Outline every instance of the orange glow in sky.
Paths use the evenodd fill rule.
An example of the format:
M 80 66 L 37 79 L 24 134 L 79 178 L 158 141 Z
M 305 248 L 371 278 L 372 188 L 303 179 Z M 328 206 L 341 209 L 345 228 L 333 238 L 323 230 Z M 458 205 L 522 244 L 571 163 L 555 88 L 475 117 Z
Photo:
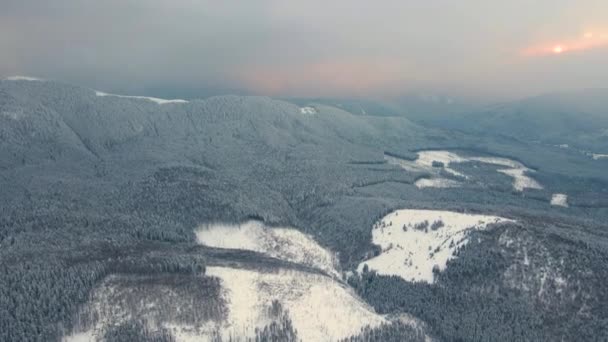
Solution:
M 558 45 L 554 47 L 553 52 L 557 54 L 562 54 L 560 53 L 564 52 L 564 48 L 560 45 Z
M 559 41 L 538 44 L 527 48 L 522 51 L 522 55 L 526 57 L 536 57 L 552 55 L 559 55 L 571 52 L 591 50 L 604 47 L 608 47 L 608 33 L 604 32 L 590 31 L 586 31 L 577 38 L 564 39 Z

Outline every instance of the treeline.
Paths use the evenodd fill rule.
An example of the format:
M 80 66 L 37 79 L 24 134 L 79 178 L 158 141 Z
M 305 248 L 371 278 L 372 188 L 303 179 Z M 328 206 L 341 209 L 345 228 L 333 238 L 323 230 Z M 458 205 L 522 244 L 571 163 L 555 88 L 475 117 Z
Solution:
M 41 259 L 9 264 L 0 263 L 0 341 L 48 341 L 57 340 L 73 330 L 80 307 L 86 303 L 90 292 L 100 281 L 109 275 L 117 273 L 136 274 L 157 274 L 162 273 L 193 274 L 203 273 L 205 269 L 204 261 L 199 258 L 175 255 L 161 256 L 153 256 L 141 254 L 97 261 L 66 261 L 50 255 L 45 261 Z
M 108 326 L 103 333 L 103 341 L 110 342 L 176 342 L 176 340 L 171 332 L 166 329 L 149 329 L 147 322 L 131 320 L 117 326 Z
M 427 341 L 426 336 L 422 330 L 401 322 L 395 321 L 397 322 L 383 324 L 379 327 L 371 328 L 367 327 L 362 330 L 359 335 L 349 337 L 340 341 L 341 342 L 422 342 Z

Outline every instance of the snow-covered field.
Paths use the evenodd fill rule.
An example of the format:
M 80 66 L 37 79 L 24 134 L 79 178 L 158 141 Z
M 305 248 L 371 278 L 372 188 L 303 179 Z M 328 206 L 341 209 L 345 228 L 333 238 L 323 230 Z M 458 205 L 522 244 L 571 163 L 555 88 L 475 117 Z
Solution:
M 463 185 L 461 183 L 450 179 L 438 178 L 421 178 L 414 183 L 416 187 L 421 188 L 450 188 L 459 187 Z
M 318 112 L 314 107 L 306 106 L 307 107 L 302 107 L 300 108 L 300 112 L 303 114 L 313 115 L 318 113 Z
M 527 188 L 532 189 L 544 189 L 537 181 L 530 177 L 525 174 L 531 170 L 524 168 L 519 168 L 517 169 L 510 169 L 498 170 L 498 172 L 503 173 L 510 176 L 514 179 L 513 184 L 513 188 L 517 191 L 522 191 Z
M 130 96 L 111 94 L 106 93 L 98 91 L 95 91 L 96 95 L 96 96 L 103 97 L 109 97 L 107 96 L 113 97 L 126 98 L 137 99 L 141 99 L 151 101 L 156 103 L 160 105 L 174 103 L 187 103 L 188 101 L 180 99 L 170 99 L 170 100 L 151 97 L 139 96 Z
M 452 152 L 446 151 L 422 151 L 418 153 L 418 157 L 415 162 L 417 164 L 428 169 L 433 169 L 432 165 L 434 161 L 439 162 L 443 164 L 443 170 L 453 175 L 464 178 L 468 178 L 463 174 L 448 167 L 452 163 L 460 163 L 465 162 L 468 160 Z
M 334 253 L 322 247 L 311 237 L 292 228 L 280 228 L 268 227 L 257 221 L 250 221 L 236 225 L 226 224 L 212 224 L 200 226 L 196 232 L 197 239 L 200 244 L 211 247 L 248 250 L 262 253 L 272 257 L 305 265 L 321 270 L 335 277 L 340 277 L 337 259 Z
M 542 189 L 542 186 L 535 180 L 526 174 L 534 171 L 526 167 L 521 163 L 507 158 L 491 157 L 465 157 L 449 151 L 419 151 L 418 158 L 414 161 L 410 161 L 385 155 L 385 159 L 390 164 L 397 165 L 410 172 L 418 172 L 422 171 L 429 172 L 434 175 L 433 178 L 416 181 L 416 186 L 420 188 L 433 187 L 441 188 L 462 186 L 462 184 L 456 181 L 444 178 L 439 174 L 442 170 L 465 180 L 470 177 L 449 167 L 452 164 L 470 162 L 477 162 L 501 166 L 505 168 L 497 171 L 513 178 L 513 188 L 518 191 L 522 191 L 527 188 L 532 189 Z
M 243 341 L 247 338 L 255 338 L 256 328 L 261 329 L 277 319 L 268 314 L 274 300 L 282 305 L 284 315 L 289 316 L 301 342 L 334 341 L 357 334 L 366 326 L 374 327 L 389 322 L 356 296 L 350 288 L 326 276 L 291 270 L 260 271 L 222 267 L 208 267 L 206 274 L 220 279 L 223 297 L 227 306 L 227 316 L 225 320 L 217 321 L 202 321 L 195 325 L 188 325 L 173 321 L 156 321 L 154 316 L 145 317 L 145 308 L 154 306 L 155 298 L 145 298 L 140 301 L 129 301 L 130 305 L 139 306 L 137 312 L 144 312 L 144 318 L 170 331 L 178 342 L 211 341 L 214 334 L 222 335 L 223 340 Z M 129 318 L 130 314 L 109 307 L 113 296 L 124 296 L 119 289 L 106 288 L 98 291 L 92 306 L 96 307 L 100 322 L 88 331 L 75 333 L 63 339 L 67 342 L 94 342 L 107 326 L 118 325 Z
M 352 293 L 350 289 L 334 280 L 324 276 L 289 270 L 280 270 L 276 272 L 262 272 L 221 267 L 209 267 L 207 274 L 221 279 L 226 292 L 229 314 L 223 335 L 253 336 L 254 328 L 270 323 L 266 317 L 265 308 L 269 307 L 273 300 L 278 300 L 288 313 L 301 341 L 335 341 L 356 334 L 365 326 L 375 327 L 387 321 Z
M 166 307 L 174 311 L 181 311 L 178 303 L 179 293 L 161 283 L 154 288 L 138 287 L 125 289 L 111 277 L 95 290 L 88 305 L 99 319 L 96 324 L 84 331 L 77 331 L 65 338 L 66 342 L 92 342 L 103 333 L 105 327 L 118 325 L 135 316 L 154 323 L 153 329 L 167 328 L 177 341 L 189 342 L 200 341 L 212 341 L 214 336 L 220 336 L 225 340 L 239 341 L 255 337 L 256 329 L 262 329 L 273 322 L 280 323 L 279 318 L 269 314 L 269 308 L 277 301 L 282 308 L 282 316 L 290 319 L 299 339 L 303 341 L 335 341 L 357 334 L 365 327 L 375 327 L 390 321 L 386 318 L 377 314 L 346 285 L 340 279 L 334 254 L 318 245 L 312 238 L 294 229 L 265 227 L 261 222 L 251 221 L 239 225 L 211 224 L 199 227 L 196 232 L 198 240 L 203 245 L 222 248 L 249 250 L 322 270 L 332 276 L 291 269 L 274 268 L 262 269 L 246 269 L 235 266 L 207 266 L 205 276 L 219 279 L 220 293 L 216 303 L 223 303 L 224 311 L 215 318 L 200 321 L 195 324 L 176 321 L 169 318 L 178 316 L 165 313 L 160 315 L 157 308 Z M 192 299 L 186 298 L 182 302 L 190 303 Z M 203 300 L 200 305 L 211 305 Z M 417 325 L 417 321 L 411 320 L 412 325 Z
M 478 230 L 487 228 L 489 224 L 512 222 L 511 220 L 495 216 L 464 214 L 447 211 L 423 210 L 398 210 L 386 216 L 374 225 L 372 233 L 372 242 L 382 248 L 381 254 L 363 262 L 358 267 L 358 271 L 362 272 L 365 265 L 383 275 L 394 275 L 399 276 L 408 281 L 421 281 L 433 284 L 434 279 L 433 272 L 434 266 L 440 271 L 445 269 L 448 260 L 454 258 L 453 252 L 468 242 L 468 234 L 473 230 Z
M 568 196 L 565 194 L 553 194 L 550 204 L 554 206 L 568 207 L 568 200 L 567 202 Z

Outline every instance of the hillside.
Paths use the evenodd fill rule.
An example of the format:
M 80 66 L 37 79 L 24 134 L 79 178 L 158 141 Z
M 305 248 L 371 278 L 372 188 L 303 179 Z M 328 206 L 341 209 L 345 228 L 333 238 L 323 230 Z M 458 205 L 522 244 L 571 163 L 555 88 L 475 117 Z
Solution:
M 525 142 L 419 126 L 405 118 L 356 115 L 342 109 L 314 102 L 296 104 L 264 97 L 219 96 L 201 100 L 178 101 L 112 95 L 54 81 L 0 80 L 0 308 L 0 341 L 55 341 L 81 339 L 88 341 L 184 341 L 200 335 L 219 340 L 245 340 L 257 338 L 368 341 L 438 339 L 549 340 L 605 336 L 608 250 L 608 179 L 601 167 L 605 161 Z M 397 253 L 374 229 L 393 211 L 417 218 L 400 220 L 421 226 L 402 236 L 416 236 L 420 242 Z M 402 260 L 391 260 L 393 273 L 381 273 L 362 265 L 380 255 L 404 255 L 408 250 L 424 261 L 424 283 L 390 274 L 414 274 Z M 504 217 L 504 224 L 472 229 L 453 218 Z M 446 236 L 461 239 L 439 254 L 423 244 L 431 240 L 435 249 Z M 420 179 L 455 181 L 455 187 L 418 187 Z M 568 207 L 551 205 L 555 194 L 567 195 Z M 518 179 L 533 179 L 539 186 L 516 186 Z M 432 221 L 430 236 L 416 216 Z M 256 293 L 255 304 L 244 298 Z M 437 222 L 444 216 L 445 228 Z M 436 271 L 431 262 L 441 263 Z

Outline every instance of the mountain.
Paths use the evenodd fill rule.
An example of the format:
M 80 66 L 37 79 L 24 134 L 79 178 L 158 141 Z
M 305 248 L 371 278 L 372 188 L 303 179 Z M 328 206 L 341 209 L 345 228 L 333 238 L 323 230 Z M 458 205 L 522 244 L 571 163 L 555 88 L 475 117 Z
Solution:
M 307 341 L 538 340 L 593 340 L 607 335 L 608 229 L 608 177 L 604 171 L 605 160 L 508 137 L 474 134 L 419 125 L 401 116 L 362 115 L 316 101 L 291 102 L 263 97 L 223 96 L 188 101 L 108 94 L 55 81 L 21 79 L 0 81 L 0 311 L 0 341 L 139 341 L 240 340 Z
M 465 131 L 483 134 L 508 136 L 528 141 L 537 141 L 545 144 L 556 145 L 567 145 L 578 149 L 600 153 L 608 150 L 608 89 L 595 89 L 589 90 L 544 95 L 519 101 L 500 104 L 489 107 L 483 110 L 457 116 L 446 122 L 443 126 L 461 129 Z

